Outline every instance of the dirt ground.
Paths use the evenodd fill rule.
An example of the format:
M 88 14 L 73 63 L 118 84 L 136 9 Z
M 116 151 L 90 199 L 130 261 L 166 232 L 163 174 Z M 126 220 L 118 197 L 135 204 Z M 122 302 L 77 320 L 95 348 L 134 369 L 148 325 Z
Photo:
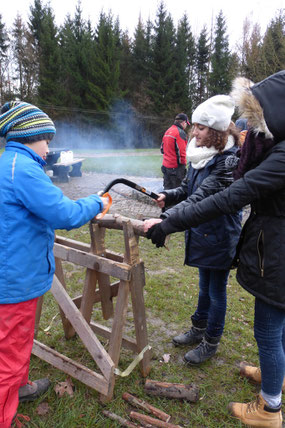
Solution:
M 139 219 L 155 217 L 159 217 L 161 211 L 152 199 L 135 190 L 123 184 L 117 184 L 109 190 L 113 200 L 112 206 L 109 213 L 117 213 L 127 217 Z M 70 177 L 69 183 L 54 183 L 59 187 L 60 187 L 65 195 L 74 200 L 83 197 L 87 196 L 93 193 L 97 193 L 102 190 L 113 180 L 119 178 L 118 175 L 93 173 L 86 173 L 82 172 L 82 177 Z M 162 178 L 137 177 L 131 176 L 126 176 L 124 177 L 144 187 L 148 190 L 157 193 L 162 190 Z

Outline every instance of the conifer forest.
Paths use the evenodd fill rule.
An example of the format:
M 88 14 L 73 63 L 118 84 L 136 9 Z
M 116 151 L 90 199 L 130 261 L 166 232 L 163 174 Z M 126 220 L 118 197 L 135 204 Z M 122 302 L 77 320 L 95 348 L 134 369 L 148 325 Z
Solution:
M 218 94 L 226 94 L 230 91 L 232 79 L 241 74 L 255 82 L 285 68 L 285 16 L 284 9 L 276 11 L 276 15 L 268 24 L 266 31 L 262 35 L 258 22 L 252 22 L 248 19 L 238 25 L 242 27 L 240 42 L 230 49 L 228 25 L 222 11 L 214 18 L 212 29 L 204 26 L 199 34 L 194 35 L 191 29 L 191 7 L 181 18 L 176 26 L 163 1 L 159 3 L 154 21 L 143 22 L 139 16 L 133 35 L 121 30 L 119 19 L 110 12 L 101 12 L 96 23 L 83 19 L 80 0 L 73 16 L 67 15 L 62 26 L 56 26 L 54 12 L 49 4 L 39 0 L 35 0 L 30 4 L 29 16 L 26 23 L 20 15 L 16 15 L 12 27 L 8 28 L 2 18 L 0 5 L 0 104 L 12 99 L 18 99 L 38 105 L 50 115 L 56 122 L 77 123 L 85 129 L 108 129 L 120 115 L 126 117 L 128 124 L 134 123 L 139 125 L 133 139 L 134 147 L 148 146 L 151 140 L 157 146 L 162 133 L 178 112 L 186 112 L 191 119 L 191 113 L 196 106 L 209 97 Z M 117 128 L 117 144 L 121 147 L 125 146 L 123 135 Z

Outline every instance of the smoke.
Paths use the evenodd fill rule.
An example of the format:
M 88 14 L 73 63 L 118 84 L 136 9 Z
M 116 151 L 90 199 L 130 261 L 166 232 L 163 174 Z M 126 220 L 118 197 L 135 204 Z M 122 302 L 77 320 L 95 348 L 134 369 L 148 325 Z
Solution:
M 51 148 L 56 147 L 64 149 L 91 149 L 102 150 L 121 149 L 144 148 L 150 148 L 157 147 L 159 143 L 155 141 L 152 130 L 153 126 L 153 122 L 141 115 L 133 108 L 131 104 L 123 100 L 118 100 L 113 105 L 109 112 L 86 113 L 76 117 L 71 116 L 64 121 L 62 120 L 55 121 L 56 129 L 56 135 L 51 144 Z

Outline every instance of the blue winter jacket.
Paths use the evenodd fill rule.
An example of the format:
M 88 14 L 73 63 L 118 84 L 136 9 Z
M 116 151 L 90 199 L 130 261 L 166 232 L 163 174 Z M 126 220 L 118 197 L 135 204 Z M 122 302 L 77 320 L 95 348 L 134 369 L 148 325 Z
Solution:
M 61 190 L 54 185 L 43 169 L 45 161 L 32 150 L 20 143 L 8 142 L 5 151 L 0 158 L 0 304 L 15 303 L 29 300 L 42 295 L 50 289 L 55 269 L 53 250 L 55 229 L 70 229 L 80 227 L 102 211 L 103 206 L 100 197 L 94 195 L 74 201 L 64 196 Z
M 163 230 L 166 234 L 185 230 L 185 223 L 187 223 L 187 207 L 198 202 L 203 199 L 228 187 L 233 181 L 232 172 L 227 169 L 225 164 L 228 157 L 234 155 L 238 147 L 234 147 L 222 153 L 215 156 L 201 169 L 195 169 L 189 164 L 187 176 L 179 188 L 161 192 L 166 195 L 166 203 L 170 204 L 179 203 L 161 215 L 161 218 L 168 220 L 161 223 Z M 185 264 L 201 268 L 224 270 L 230 269 L 235 254 L 236 248 L 241 232 L 241 213 L 237 212 L 229 215 L 222 215 L 210 221 L 202 223 L 196 227 L 187 228 L 185 238 Z

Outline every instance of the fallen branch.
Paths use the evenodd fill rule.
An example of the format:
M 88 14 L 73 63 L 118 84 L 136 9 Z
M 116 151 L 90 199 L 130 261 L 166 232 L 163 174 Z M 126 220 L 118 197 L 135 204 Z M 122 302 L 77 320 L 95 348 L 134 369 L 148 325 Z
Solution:
M 156 419 L 147 415 L 132 411 L 130 414 L 130 417 L 140 422 L 143 426 L 148 427 L 171 428 L 181 428 L 180 426 L 165 422 L 158 419 Z
M 187 385 L 175 383 L 169 383 L 156 381 L 147 379 L 145 383 L 145 387 L 144 388 L 146 393 L 152 395 L 163 397 L 171 398 L 182 399 L 192 402 L 198 401 L 199 397 L 199 388 L 194 384 L 187 384 Z
M 171 416 L 151 405 L 145 401 L 137 398 L 134 396 L 126 392 L 122 396 L 123 399 L 133 406 L 141 409 L 148 413 L 150 413 L 154 415 L 158 418 L 162 420 L 162 421 L 169 422 Z
M 118 415 L 107 410 L 103 410 L 102 413 L 106 416 L 113 420 L 118 422 L 119 423 L 124 427 L 133 428 L 141 428 L 143 427 L 139 427 L 137 424 L 133 424 L 133 423 L 128 421 L 127 419 L 123 418 Z

